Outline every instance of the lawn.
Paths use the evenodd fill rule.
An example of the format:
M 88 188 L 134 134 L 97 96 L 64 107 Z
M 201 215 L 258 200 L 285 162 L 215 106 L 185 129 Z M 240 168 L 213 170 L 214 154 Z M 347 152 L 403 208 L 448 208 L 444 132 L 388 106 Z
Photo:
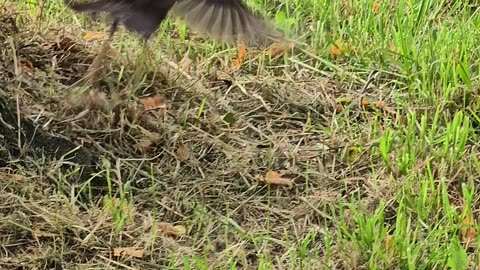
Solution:
M 92 83 L 81 82 L 108 34 L 108 20 L 75 14 L 59 0 L 0 0 L 0 269 L 475 269 L 480 268 L 477 187 L 480 179 L 479 140 L 480 117 L 479 110 L 480 2 L 465 0 L 376 0 L 248 0 L 249 6 L 268 17 L 292 42 L 261 48 L 221 45 L 190 30 L 183 22 L 170 17 L 147 44 L 123 28 L 116 33 Z

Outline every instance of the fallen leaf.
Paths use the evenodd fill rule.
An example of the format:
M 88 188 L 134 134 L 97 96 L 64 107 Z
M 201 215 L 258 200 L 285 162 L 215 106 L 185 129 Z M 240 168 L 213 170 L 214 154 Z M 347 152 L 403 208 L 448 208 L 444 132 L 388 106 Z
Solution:
M 0 171 L 0 180 L 4 181 L 8 181 L 12 180 L 17 181 L 24 181 L 25 179 L 25 177 L 23 175 L 12 173 L 5 171 Z
M 161 137 L 160 133 L 148 131 L 147 129 L 142 128 L 142 133 L 148 137 L 148 139 L 149 139 L 154 142 L 157 143 L 160 141 Z
M 385 106 L 384 102 L 382 101 L 376 101 L 375 103 L 375 107 L 379 109 L 383 109 Z
M 62 37 L 64 38 L 59 42 L 58 43 L 58 48 L 64 51 L 68 51 L 77 52 L 81 51 L 80 47 L 70 38 L 66 37 Z
M 186 230 L 185 226 L 179 225 L 175 225 L 175 226 L 169 223 L 165 222 L 160 222 L 158 225 L 158 229 L 161 234 L 165 236 L 172 236 L 177 237 L 186 234 Z
M 348 43 L 343 43 L 339 40 L 336 40 L 334 45 L 332 43 L 331 50 L 332 55 L 334 58 L 339 56 L 342 55 L 354 53 L 356 49 L 355 46 L 347 44 Z
M 134 257 L 141 258 L 144 256 L 144 250 L 142 249 L 137 248 L 133 247 L 119 247 L 117 248 L 113 248 L 113 255 L 118 257 L 119 256 L 130 256 Z
M 190 152 L 188 148 L 184 145 L 182 143 L 177 149 L 176 153 L 177 157 L 180 161 L 184 161 L 188 160 L 190 156 Z
M 281 177 L 283 176 L 279 173 L 274 171 L 268 171 L 264 177 L 259 175 L 258 180 L 261 182 L 265 184 L 274 185 L 278 185 L 287 186 L 289 189 L 293 187 L 293 183 L 294 183 L 292 179 L 284 178 Z
M 341 47 L 337 45 L 341 41 L 337 40 L 334 45 L 331 46 L 331 52 L 333 57 L 338 57 L 341 53 Z
M 338 113 L 342 112 L 344 109 L 343 105 L 341 103 L 337 103 L 335 107 L 335 112 Z
M 393 235 L 387 234 L 385 240 L 385 249 L 386 253 L 390 259 L 391 258 L 393 257 L 393 238 L 394 240 Z
M 144 139 L 140 139 L 137 143 L 139 149 L 140 148 L 142 150 L 146 150 L 152 148 L 152 147 L 154 144 L 152 141 L 146 138 L 142 138 Z
M 366 98 L 362 98 L 361 102 L 361 106 L 364 107 L 368 107 L 369 105 L 369 103 L 367 99 Z
M 477 234 L 476 230 L 474 226 L 474 219 L 473 214 L 468 214 L 462 221 L 461 227 L 460 230 L 460 237 L 462 242 L 472 242 L 476 240 Z
M 267 52 L 267 56 L 268 54 L 271 58 L 275 58 L 278 57 L 282 55 L 288 50 L 292 50 L 294 47 L 294 43 L 275 43 Z
M 377 13 L 379 7 L 379 3 L 376 1 L 375 1 L 372 6 L 372 11 L 373 13 Z
M 21 58 L 19 61 L 20 66 L 22 71 L 23 72 L 28 75 L 30 76 L 34 74 L 34 68 L 32 62 L 25 58 Z
M 238 50 L 237 54 L 237 58 L 232 60 L 232 68 L 236 69 L 237 70 L 239 69 L 241 65 L 244 61 L 246 53 L 246 46 L 243 44 L 241 44 Z
M 110 47 L 106 49 L 105 55 L 106 55 L 112 58 L 114 58 L 118 56 L 118 53 L 114 48 Z
M 192 59 L 189 58 L 189 50 L 187 50 L 187 51 L 182 59 L 179 63 L 178 65 L 182 71 L 188 71 L 190 67 L 193 62 Z
M 100 32 L 88 32 L 84 35 L 84 39 L 88 41 L 93 41 L 103 39 L 105 38 L 105 34 Z
M 38 238 L 39 237 L 44 237 L 51 238 L 59 236 L 58 234 L 49 232 L 41 229 L 42 228 L 36 227 L 35 227 L 33 231 L 34 237 Z
M 151 132 L 145 129 L 142 129 L 142 132 L 145 136 L 137 141 L 137 145 L 139 149 L 144 150 L 150 149 L 151 148 L 159 142 L 161 138 L 161 136 L 159 133 L 155 132 Z
M 216 83 L 220 82 L 225 84 L 229 87 L 232 85 L 233 81 L 233 80 L 232 76 L 225 72 L 218 69 L 219 68 L 213 67 L 211 71 L 210 77 L 209 79 L 212 83 Z
M 166 104 L 165 97 L 162 95 L 155 95 L 154 97 L 150 97 L 141 99 L 139 100 L 144 106 L 146 111 L 147 110 L 164 109 L 166 108 Z

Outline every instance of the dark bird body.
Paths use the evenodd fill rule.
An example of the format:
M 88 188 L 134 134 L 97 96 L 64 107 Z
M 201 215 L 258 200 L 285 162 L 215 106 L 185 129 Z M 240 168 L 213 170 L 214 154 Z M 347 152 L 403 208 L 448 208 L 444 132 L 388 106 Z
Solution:
M 209 35 L 218 41 L 222 41 L 230 43 L 234 43 L 238 41 L 257 44 L 267 42 L 280 37 L 280 34 L 275 30 L 267 25 L 262 16 L 255 14 L 244 4 L 242 0 L 100 0 L 92 2 L 69 4 L 69 6 L 77 12 L 98 13 L 104 12 L 109 14 L 113 21 L 112 30 L 111 35 L 115 32 L 119 23 L 123 24 L 126 28 L 141 35 L 144 39 L 148 39 L 152 34 L 160 25 L 170 11 L 177 17 L 185 19 L 188 26 L 198 31 Z

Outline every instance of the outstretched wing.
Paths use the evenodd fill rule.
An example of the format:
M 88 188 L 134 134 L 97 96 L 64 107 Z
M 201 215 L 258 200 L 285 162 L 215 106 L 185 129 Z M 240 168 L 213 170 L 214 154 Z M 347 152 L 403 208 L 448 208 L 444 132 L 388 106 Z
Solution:
M 281 38 L 281 34 L 266 23 L 262 16 L 254 13 L 244 4 L 243 0 L 98 0 L 93 2 L 69 4 L 70 8 L 78 12 L 88 12 L 92 13 L 101 12 L 105 12 L 110 14 L 114 21 L 114 29 L 118 21 L 123 24 L 130 30 L 139 33 L 147 40 L 155 30 L 156 30 L 172 8 L 175 15 L 185 19 L 190 27 L 197 31 L 205 33 L 217 40 L 232 43 L 239 41 L 249 44 L 265 44 L 277 39 Z
M 264 44 L 281 38 L 281 34 L 267 23 L 261 15 L 253 13 L 244 3 L 242 0 L 178 0 L 173 9 L 173 13 L 178 17 L 185 19 L 189 27 L 195 30 L 209 35 L 216 40 L 230 43 L 234 43 L 240 41 L 249 44 Z

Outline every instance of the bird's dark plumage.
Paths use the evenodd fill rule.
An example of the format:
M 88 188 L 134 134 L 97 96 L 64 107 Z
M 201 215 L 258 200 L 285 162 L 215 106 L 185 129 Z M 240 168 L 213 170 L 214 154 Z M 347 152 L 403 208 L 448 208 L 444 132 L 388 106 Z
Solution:
M 69 4 L 69 6 L 74 10 L 78 12 L 87 12 L 91 13 L 102 12 L 109 13 L 113 20 L 112 34 L 116 29 L 117 25 L 120 23 L 130 30 L 139 33 L 143 38 L 148 39 L 165 18 L 170 10 L 175 16 L 185 19 L 189 27 L 200 32 L 208 34 L 216 40 L 231 43 L 238 41 L 257 44 L 281 37 L 279 33 L 268 25 L 260 15 L 255 14 L 244 4 L 242 0 L 98 0 L 93 2 Z

